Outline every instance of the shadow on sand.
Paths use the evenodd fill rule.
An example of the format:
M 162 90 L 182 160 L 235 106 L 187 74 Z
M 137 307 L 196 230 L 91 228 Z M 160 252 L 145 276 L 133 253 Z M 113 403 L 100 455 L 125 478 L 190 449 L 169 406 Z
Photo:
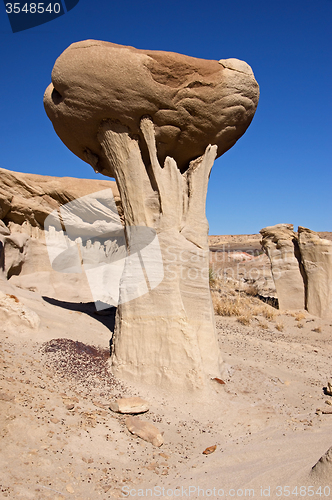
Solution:
M 81 303 L 73 302 L 63 301 L 49 297 L 43 296 L 43 300 L 49 304 L 69 310 L 73 311 L 77 311 L 88 315 L 93 318 L 99 321 L 110 330 L 111 334 L 115 333 L 114 332 L 115 319 L 116 311 L 117 307 L 110 307 L 97 312 L 94 302 Z

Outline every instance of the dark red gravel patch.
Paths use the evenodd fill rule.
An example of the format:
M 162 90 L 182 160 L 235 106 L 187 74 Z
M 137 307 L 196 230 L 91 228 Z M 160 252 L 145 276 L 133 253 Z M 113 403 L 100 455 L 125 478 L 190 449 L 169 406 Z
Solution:
M 115 378 L 111 372 L 108 363 L 110 356 L 109 350 L 64 338 L 58 338 L 47 342 L 42 345 L 41 349 L 44 359 L 45 366 L 53 372 L 57 378 L 66 380 L 72 382 L 72 384 L 81 386 L 81 388 L 97 390 L 108 393 L 111 390 L 114 396 L 114 390 L 122 392 L 126 389 L 120 381 Z

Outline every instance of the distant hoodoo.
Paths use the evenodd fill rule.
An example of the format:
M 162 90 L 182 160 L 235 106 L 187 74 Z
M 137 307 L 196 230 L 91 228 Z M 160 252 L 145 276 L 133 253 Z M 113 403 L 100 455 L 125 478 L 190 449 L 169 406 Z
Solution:
M 294 232 L 293 224 L 277 224 L 277 225 L 264 228 L 260 232 L 263 237 L 261 243 L 264 250 L 270 259 L 272 272 L 277 292 L 280 310 L 306 309 L 309 313 L 325 319 L 332 318 L 332 241 L 320 237 L 318 233 L 306 228 L 299 226 L 298 233 Z

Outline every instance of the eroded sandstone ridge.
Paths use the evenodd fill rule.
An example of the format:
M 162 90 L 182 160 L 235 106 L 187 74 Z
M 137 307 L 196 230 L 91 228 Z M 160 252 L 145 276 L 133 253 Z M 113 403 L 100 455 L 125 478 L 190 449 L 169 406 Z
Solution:
M 89 40 L 71 45 L 56 61 L 52 74 L 52 83 L 45 92 L 44 102 L 46 111 L 62 141 L 78 156 L 92 165 L 95 170 L 116 179 L 123 208 L 128 244 L 134 247 L 142 232 L 133 228 L 151 228 L 158 236 L 160 252 L 141 253 L 142 267 L 147 257 L 150 270 L 145 266 L 148 287 L 155 278 L 151 262 L 157 270 L 161 254 L 164 278 L 158 286 L 132 300 L 126 300 L 131 269 L 125 265 L 124 277 L 120 285 L 120 303 L 117 314 L 112 357 L 113 370 L 119 376 L 162 386 L 192 389 L 205 387 L 211 376 L 219 376 L 222 364 L 216 339 L 208 278 L 208 225 L 205 214 L 205 202 L 209 176 L 215 158 L 229 149 L 245 131 L 252 119 L 258 102 L 259 90 L 251 69 L 246 63 L 233 59 L 217 61 L 208 61 L 172 53 L 139 50 L 104 42 Z
M 0 168 L 0 220 L 3 220 L 7 226 L 17 228 L 23 225 L 26 227 L 43 229 L 46 217 L 54 210 L 69 202 L 94 192 L 106 189 L 112 189 L 117 208 L 121 216 L 121 210 L 119 194 L 114 181 L 104 180 L 79 179 L 70 177 L 58 177 L 16 172 Z
M 91 212 L 97 209 L 92 205 L 95 201 L 95 193 L 111 192 L 116 206 L 115 210 L 118 220 L 122 213 L 119 195 L 115 182 L 110 180 L 94 180 L 78 179 L 67 177 L 61 178 L 16 172 L 0 169 L 0 278 L 9 279 L 14 285 L 37 292 L 46 297 L 64 301 L 70 301 L 74 299 L 91 303 L 94 299 L 83 268 L 78 272 L 66 273 L 63 268 L 60 275 L 56 267 L 52 268 L 45 238 L 44 223 L 46 218 L 53 212 L 65 214 L 66 207 L 77 199 L 85 201 L 85 215 L 91 219 Z M 105 245 L 100 244 L 97 249 L 98 242 L 88 248 L 88 241 L 82 241 L 81 246 L 81 255 L 97 263 L 101 260 L 107 260 L 105 254 Z M 67 247 L 77 247 L 76 241 L 76 234 L 71 234 L 67 231 L 65 238 Z M 104 224 L 109 212 L 105 206 L 100 205 L 99 210 Z M 56 239 L 55 246 L 65 237 L 62 230 L 67 228 L 61 228 L 55 235 Z M 77 232 L 83 237 L 82 222 L 77 217 L 75 221 Z
M 318 233 L 306 228 L 299 226 L 298 233 L 294 232 L 293 224 L 279 224 L 265 228 L 260 231 L 262 238 L 261 244 L 271 263 L 271 269 L 277 292 L 280 310 L 305 309 L 311 314 L 324 318 L 332 318 L 332 241 L 321 237 Z

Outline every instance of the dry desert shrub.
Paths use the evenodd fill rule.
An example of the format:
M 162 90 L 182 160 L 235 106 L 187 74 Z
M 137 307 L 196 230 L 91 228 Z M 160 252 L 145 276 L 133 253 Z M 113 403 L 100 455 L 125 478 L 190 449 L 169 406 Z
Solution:
M 279 313 L 275 308 L 267 304 L 262 303 L 259 299 L 251 299 L 250 302 L 250 306 L 252 310 L 252 314 L 255 316 L 262 316 L 266 319 L 270 321 L 274 320 Z
M 319 333 L 323 332 L 322 331 L 322 328 L 319 326 L 311 330 L 314 332 Z
M 274 320 L 275 318 L 278 314 L 277 310 L 270 306 L 262 306 L 261 314 L 267 319 L 270 320 Z
M 298 322 L 306 318 L 306 317 L 305 313 L 304 313 L 300 311 L 301 312 L 297 312 L 295 315 L 295 321 L 299 321 Z
M 209 284 L 210 288 L 215 288 L 215 287 L 217 284 L 217 278 L 216 274 L 212 268 L 210 266 L 209 268 Z
M 247 295 L 255 297 L 258 295 L 258 290 L 256 285 L 252 284 L 251 284 L 246 288 L 245 292 Z
M 285 311 L 284 314 L 286 314 L 288 316 L 294 317 L 295 319 L 295 321 L 300 321 L 306 318 L 306 315 L 304 311 Z
M 238 317 L 237 320 L 240 323 L 247 326 L 251 323 L 251 321 L 252 317 L 248 312 L 247 315 L 243 315 Z
M 274 308 L 266 304 L 262 304 L 260 300 L 256 298 L 248 296 L 246 293 L 237 293 L 235 296 L 231 293 L 226 293 L 225 288 L 220 292 L 213 291 L 212 295 L 212 299 L 214 310 L 217 315 L 231 317 L 237 317 L 237 320 L 242 324 L 249 325 L 254 316 L 262 316 L 266 319 L 273 320 L 278 313 Z
M 304 327 L 303 323 L 298 322 L 298 324 L 296 326 L 301 329 L 302 328 Z M 299 321 L 298 319 L 297 321 Z
M 280 322 L 278 323 L 277 323 L 275 327 L 278 331 L 282 332 L 284 329 L 284 324 Z
M 246 311 L 246 305 L 239 300 L 239 296 L 236 298 L 223 296 L 222 298 L 219 294 L 212 294 L 212 300 L 214 308 L 215 313 L 221 316 L 241 316 L 245 308 Z

